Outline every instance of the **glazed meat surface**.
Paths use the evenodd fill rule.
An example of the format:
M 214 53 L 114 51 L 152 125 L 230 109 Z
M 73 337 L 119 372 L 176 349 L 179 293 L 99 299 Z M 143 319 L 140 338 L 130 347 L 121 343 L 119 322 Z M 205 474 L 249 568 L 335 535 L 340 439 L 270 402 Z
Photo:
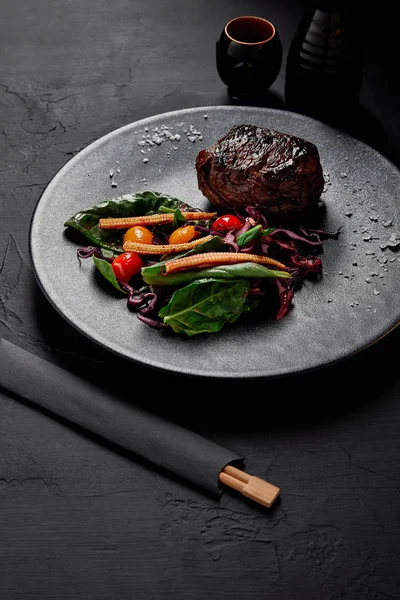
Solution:
M 199 153 L 196 160 L 196 166 L 199 189 L 217 209 L 234 211 L 244 214 L 247 206 L 256 206 L 267 216 L 272 223 L 294 221 L 309 213 L 316 204 L 323 190 L 324 184 L 323 172 L 317 147 L 305 139 L 253 125 L 237 125 L 216 143 Z

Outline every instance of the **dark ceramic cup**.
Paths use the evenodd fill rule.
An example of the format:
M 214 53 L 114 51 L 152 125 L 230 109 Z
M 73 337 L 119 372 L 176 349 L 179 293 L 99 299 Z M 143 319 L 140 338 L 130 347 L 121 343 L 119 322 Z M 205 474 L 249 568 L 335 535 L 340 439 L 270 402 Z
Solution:
M 227 87 L 230 95 L 240 100 L 250 98 L 264 97 L 270 87 L 276 79 L 280 71 L 282 63 L 282 45 L 277 31 L 273 24 L 263 18 L 254 16 L 242 16 L 233 19 L 227 23 L 222 32 L 216 46 L 216 57 L 218 74 Z

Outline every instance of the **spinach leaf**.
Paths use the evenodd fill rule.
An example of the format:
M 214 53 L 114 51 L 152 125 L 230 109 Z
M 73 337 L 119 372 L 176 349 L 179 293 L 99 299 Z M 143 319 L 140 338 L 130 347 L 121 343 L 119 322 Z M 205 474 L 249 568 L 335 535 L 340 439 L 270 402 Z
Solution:
M 173 286 L 178 285 L 184 285 L 199 279 L 215 277 L 219 279 L 236 279 L 241 278 L 245 279 L 258 278 L 291 278 L 290 274 L 284 271 L 274 270 L 253 262 L 222 265 L 201 269 L 196 269 L 167 274 L 162 274 L 162 269 L 166 262 L 142 268 L 141 274 L 144 281 L 150 285 L 162 286 L 169 285 Z
M 122 289 L 118 283 L 111 265 L 108 261 L 100 259 L 94 256 L 93 257 L 94 263 L 99 271 L 103 276 L 106 279 L 119 291 L 126 294 L 125 290 Z
M 173 228 L 176 229 L 180 227 L 180 226 L 186 223 L 186 219 L 183 216 L 179 208 L 178 208 L 174 211 L 174 215 Z
M 160 206 L 164 206 L 173 210 L 188 206 L 189 211 L 192 208 L 180 200 L 162 193 L 150 191 L 144 191 L 125 195 L 117 198 L 104 201 L 98 205 L 79 212 L 68 219 L 64 224 L 65 227 L 71 227 L 77 230 L 85 236 L 94 245 L 116 252 L 122 252 L 122 245 L 124 230 L 103 230 L 98 227 L 100 218 L 117 218 L 148 215 L 158 213 Z
M 262 229 L 262 225 L 257 225 L 239 236 L 236 241 L 239 247 L 244 247 L 254 240 L 259 238 L 259 237 L 267 235 L 271 233 L 275 228 Z
M 250 281 L 243 279 L 227 281 L 214 278 L 198 280 L 176 291 L 173 295 L 168 304 L 159 311 L 159 316 L 163 318 L 164 323 L 168 325 L 177 333 L 183 332 L 190 336 L 202 333 L 211 333 L 220 331 L 225 324 L 235 322 L 241 314 L 250 288 Z
M 262 229 L 262 225 L 257 225 L 246 232 L 242 234 L 236 239 L 236 243 L 237 243 L 239 247 L 243 247 L 250 243 L 252 241 L 256 239 L 261 236 Z
M 174 213 L 173 228 L 175 229 L 182 225 L 186 223 L 186 220 L 182 214 L 179 208 L 173 209 L 167 207 L 163 205 L 164 206 L 160 206 L 159 211 L 161 213 Z

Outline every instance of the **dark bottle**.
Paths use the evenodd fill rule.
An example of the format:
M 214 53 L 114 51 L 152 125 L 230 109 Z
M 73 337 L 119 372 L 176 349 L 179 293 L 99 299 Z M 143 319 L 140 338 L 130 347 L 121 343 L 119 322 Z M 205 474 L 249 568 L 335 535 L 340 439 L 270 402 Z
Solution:
M 286 66 L 285 95 L 285 102 L 288 109 L 318 117 L 327 117 L 332 121 L 339 120 L 357 105 L 362 79 L 362 64 L 358 22 L 351 2 L 327 1 L 319 2 L 313 7 L 306 9 L 295 34 L 289 49 Z

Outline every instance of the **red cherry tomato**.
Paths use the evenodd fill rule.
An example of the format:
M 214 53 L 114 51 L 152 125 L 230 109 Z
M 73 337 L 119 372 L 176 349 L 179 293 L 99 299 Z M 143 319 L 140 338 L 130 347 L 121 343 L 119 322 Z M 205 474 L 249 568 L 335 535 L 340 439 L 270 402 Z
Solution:
M 128 283 L 131 278 L 136 275 L 139 274 L 143 264 L 142 258 L 138 254 L 127 252 L 121 254 L 113 260 L 112 264 L 112 268 L 117 279 L 118 280 L 123 283 Z
M 212 224 L 211 229 L 215 231 L 227 231 L 233 229 L 238 229 L 242 226 L 242 222 L 237 216 L 228 214 L 217 218 Z

